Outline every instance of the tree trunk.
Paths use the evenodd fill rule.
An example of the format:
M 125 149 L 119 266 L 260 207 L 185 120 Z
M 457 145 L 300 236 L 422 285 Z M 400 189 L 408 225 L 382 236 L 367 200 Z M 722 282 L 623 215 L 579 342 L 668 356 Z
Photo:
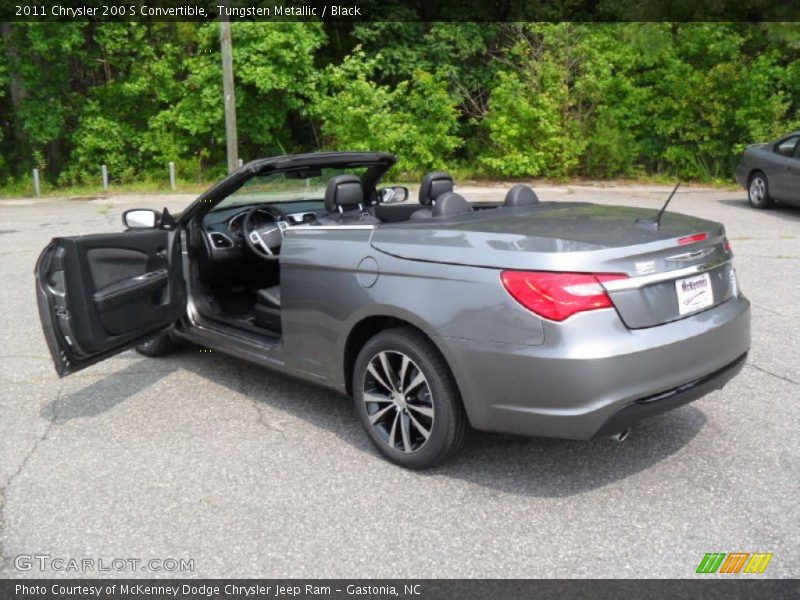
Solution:
M 14 113 L 13 117 L 14 133 L 18 143 L 26 145 L 26 138 L 21 117 L 21 107 L 27 95 L 22 79 L 19 74 L 19 58 L 18 47 L 13 24 L 8 22 L 2 22 L 0 25 L 0 34 L 3 40 L 7 59 L 9 67 L 9 79 L 10 97 Z

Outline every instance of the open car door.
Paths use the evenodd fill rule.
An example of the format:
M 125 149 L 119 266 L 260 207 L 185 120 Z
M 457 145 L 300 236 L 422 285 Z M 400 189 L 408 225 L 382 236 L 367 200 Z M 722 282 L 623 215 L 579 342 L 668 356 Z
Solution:
M 180 252 L 176 230 L 146 228 L 116 233 L 54 238 L 41 254 L 35 269 L 37 301 L 43 330 L 59 377 L 63 377 L 116 354 L 147 339 L 177 321 L 185 307 L 185 290 L 180 271 Z

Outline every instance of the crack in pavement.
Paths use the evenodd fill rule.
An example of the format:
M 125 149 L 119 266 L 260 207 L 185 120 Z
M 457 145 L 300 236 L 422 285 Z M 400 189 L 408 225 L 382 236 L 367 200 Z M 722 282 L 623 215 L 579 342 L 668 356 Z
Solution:
M 800 257 L 797 257 L 785 255 L 749 255 L 750 257 L 755 258 L 771 259 L 780 260 L 800 260 Z
M 787 316 L 780 312 L 770 308 L 762 306 L 751 301 L 751 306 L 752 306 L 761 310 L 763 310 L 777 316 L 786 317 L 784 316 Z
M 269 422 L 265 418 L 263 412 L 259 403 L 256 399 L 247 393 L 246 388 L 244 374 L 244 364 L 237 364 L 237 375 L 239 380 L 238 393 L 245 396 L 250 402 L 256 412 L 256 422 L 268 431 L 275 431 L 285 438 L 285 431 Z
M 747 366 L 755 369 L 763 373 L 788 383 L 795 385 L 800 385 L 800 382 L 795 381 L 791 379 L 767 370 L 757 365 L 751 363 L 747 363 L 746 367 Z
M 279 435 L 285 439 L 286 435 L 284 430 L 267 421 L 264 416 L 263 412 L 258 403 L 254 398 L 251 398 L 251 402 L 253 403 L 253 407 L 257 414 L 257 423 L 264 427 L 268 431 L 276 431 Z
M 49 421 L 43 433 L 34 443 L 30 449 L 23 458 L 15 472 L 0 486 L 0 572 L 12 572 L 10 567 L 11 563 L 11 557 L 6 550 L 5 539 L 6 525 L 5 521 L 6 493 L 16 478 L 20 475 L 40 446 L 47 439 L 55 424 L 55 419 Z M 58 402 L 61 397 L 64 385 L 61 384 L 56 394 L 56 400 L 52 407 L 54 412 Z

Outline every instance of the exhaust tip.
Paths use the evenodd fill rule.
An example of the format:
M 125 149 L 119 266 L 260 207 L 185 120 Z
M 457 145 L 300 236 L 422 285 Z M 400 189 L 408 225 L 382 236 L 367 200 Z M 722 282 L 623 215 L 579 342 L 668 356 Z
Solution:
M 627 439 L 632 429 L 628 428 L 621 432 L 610 437 L 612 440 L 618 443 L 621 443 Z

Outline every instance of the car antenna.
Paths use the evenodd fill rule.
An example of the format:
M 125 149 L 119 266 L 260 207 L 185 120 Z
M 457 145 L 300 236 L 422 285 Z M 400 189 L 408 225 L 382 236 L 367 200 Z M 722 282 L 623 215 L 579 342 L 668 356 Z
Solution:
M 655 230 L 659 229 L 661 219 L 667 207 L 681 185 L 681 181 L 678 181 L 668 198 L 654 219 L 636 219 L 636 224 L 646 228 Z

